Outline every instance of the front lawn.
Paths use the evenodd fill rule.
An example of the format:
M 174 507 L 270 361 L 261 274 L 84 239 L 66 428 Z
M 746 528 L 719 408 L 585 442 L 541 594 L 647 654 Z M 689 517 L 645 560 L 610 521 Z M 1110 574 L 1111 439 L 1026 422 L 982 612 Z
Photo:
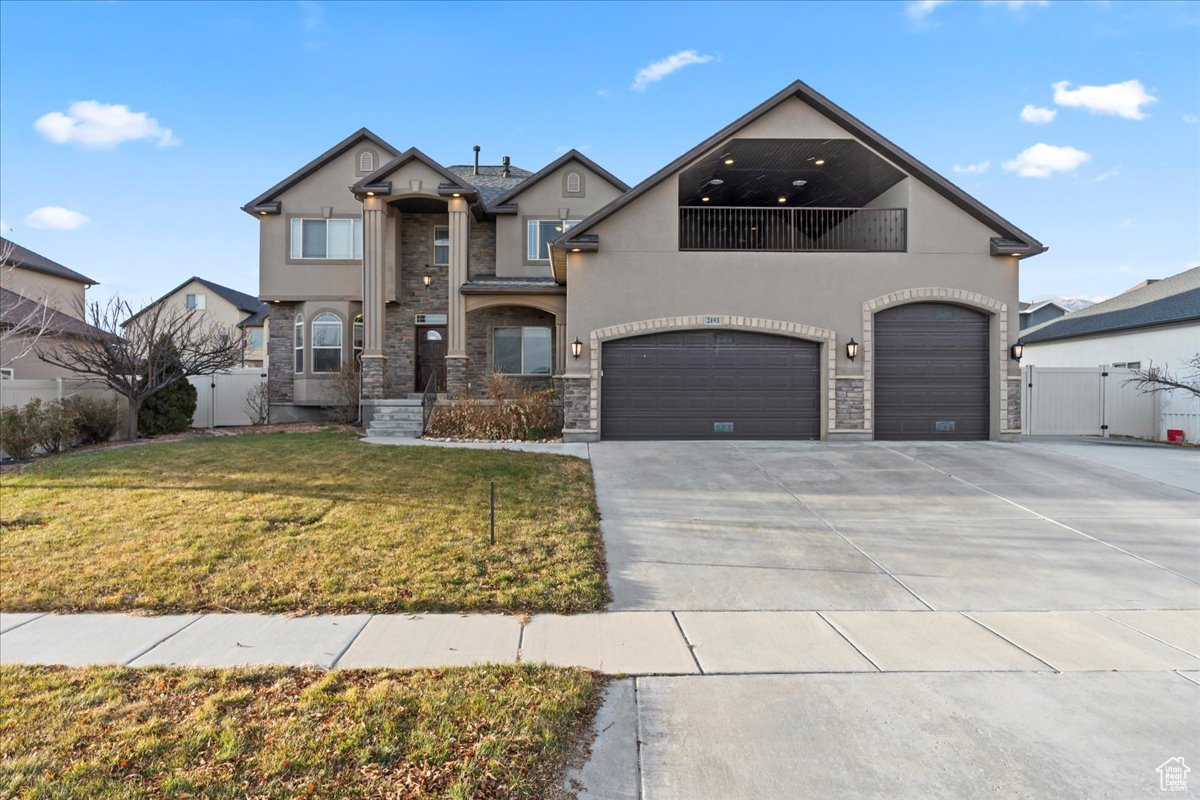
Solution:
M 0 667 L 0 797 L 406 798 L 505 799 L 544 798 L 554 787 L 567 751 L 587 722 L 599 681 L 589 672 L 525 665 L 418 671 L 322 671 L 273 668 L 238 670 Z
M 508 611 L 573 612 L 602 609 L 606 601 L 604 562 L 589 463 L 580 459 L 518 452 L 365 445 L 349 434 L 328 432 L 208 438 L 72 454 L 46 460 L 0 478 L 0 605 L 5 611 L 142 610 L 157 612 L 220 610 L 293 612 Z M 496 545 L 488 544 L 488 484 L 497 485 Z

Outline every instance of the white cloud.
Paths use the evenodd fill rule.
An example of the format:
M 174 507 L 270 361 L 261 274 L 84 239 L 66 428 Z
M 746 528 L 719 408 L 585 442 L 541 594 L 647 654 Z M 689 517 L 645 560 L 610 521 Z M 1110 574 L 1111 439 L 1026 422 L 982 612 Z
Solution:
M 78 212 L 59 206 L 49 206 L 36 209 L 25 217 L 24 222 L 29 226 L 36 229 L 57 230 L 64 231 L 76 229 L 89 221 L 88 217 Z
M 1032 124 L 1046 124 L 1053 121 L 1057 113 L 1055 109 L 1044 108 L 1028 104 L 1022 108 L 1020 115 L 1020 119 L 1025 122 Z
M 180 144 L 170 129 L 161 127 L 158 121 L 144 112 L 132 112 L 127 105 L 101 103 L 94 100 L 72 102 L 65 114 L 57 111 L 46 114 L 35 121 L 34 128 L 49 140 L 56 143 L 74 143 L 89 149 L 111 149 L 124 142 L 145 139 L 156 140 L 159 147 Z
M 911 19 L 918 22 L 923 21 L 939 6 L 944 4 L 950 0 L 910 0 L 906 7 L 906 12 Z
M 1088 180 L 1088 184 L 1094 184 L 1102 182 L 1119 175 L 1121 171 L 1122 165 L 1117 165 L 1116 167 L 1101 173 Z
M 1115 115 L 1128 119 L 1139 120 L 1147 118 L 1142 110 L 1142 106 L 1156 103 L 1158 99 L 1148 94 L 1141 82 L 1135 79 L 1103 86 L 1093 86 L 1083 85 L 1071 90 L 1069 81 L 1061 81 L 1053 84 L 1055 103 L 1061 106 L 1084 108 L 1094 114 Z
M 7 231 L 11 230 L 11 229 L 7 222 L 0 217 L 0 231 Z
M 652 84 L 689 65 L 708 63 L 716 58 L 711 55 L 703 55 L 694 50 L 684 50 L 652 63 L 638 71 L 631 85 L 631 89 L 642 92 Z
M 953 165 L 953 172 L 960 174 L 981 174 L 987 171 L 990 166 L 990 160 L 985 160 L 980 162 L 963 166 L 957 165 Z
M 1183 121 L 1188 124 L 1196 124 L 1200 123 L 1200 115 L 1188 113 L 1183 115 Z
M 1090 154 L 1069 146 L 1056 146 L 1043 143 L 1038 143 L 1024 150 L 1013 159 L 1003 163 L 1003 168 L 1007 171 L 1015 172 L 1022 177 L 1030 177 L 1045 178 L 1057 172 L 1070 172 L 1091 158 Z

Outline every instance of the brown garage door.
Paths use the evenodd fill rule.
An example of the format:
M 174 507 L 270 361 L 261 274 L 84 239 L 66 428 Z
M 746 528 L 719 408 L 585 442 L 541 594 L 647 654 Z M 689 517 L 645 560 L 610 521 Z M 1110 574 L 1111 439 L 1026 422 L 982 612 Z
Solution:
M 819 365 L 820 344 L 795 339 L 741 331 L 691 330 L 660 333 L 605 343 L 602 348 L 601 435 L 607 439 L 812 439 L 820 438 Z
M 950 304 L 921 303 L 897 306 L 877 313 L 874 319 L 875 352 L 874 356 L 875 438 L 883 440 L 925 439 L 936 440 L 973 440 L 989 438 L 989 324 L 987 314 Z

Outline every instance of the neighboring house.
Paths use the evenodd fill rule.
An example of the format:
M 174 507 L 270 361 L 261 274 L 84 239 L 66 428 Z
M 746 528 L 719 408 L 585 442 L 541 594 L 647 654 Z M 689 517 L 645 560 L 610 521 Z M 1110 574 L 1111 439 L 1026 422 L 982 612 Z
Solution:
M 1020 329 L 1024 330 L 1058 318 L 1070 312 L 1068 308 L 1052 300 L 1035 303 L 1020 303 Z
M 160 304 L 167 303 L 181 310 L 193 310 L 228 330 L 240 329 L 245 333 L 247 343 L 242 367 L 266 367 L 266 338 L 269 327 L 269 305 L 250 295 L 199 277 L 192 277 L 139 311 L 135 317 Z
M 1176 372 L 1200 351 L 1200 266 L 1165 279 L 1146 281 L 1121 294 L 1050 322 L 1022 332 L 1021 339 L 1024 345 L 1023 364 L 1040 367 L 1084 367 L 1111 366 L 1135 369 L 1154 365 L 1167 367 Z
M 65 338 L 81 336 L 104 336 L 103 332 L 85 322 L 85 290 L 98 282 L 86 276 L 6 239 L 0 237 L 0 252 L 4 257 L 0 269 L 0 332 L 6 333 L 0 343 L 0 377 L 7 378 L 41 380 L 76 376 L 72 372 L 51 365 L 39 358 L 38 352 L 52 352 Z M 39 335 L 11 333 L 22 321 L 36 320 Z
M 980 439 L 1005 437 L 1020 430 L 1020 374 L 1009 352 L 1019 333 L 1018 268 L 1020 259 L 1041 253 L 1045 247 L 803 83 L 796 82 L 631 189 L 574 150 L 533 174 L 510 167 L 441 166 L 415 148 L 400 152 L 364 128 L 243 207 L 261 220 L 260 295 L 272 303 L 270 389 L 274 419 L 306 417 L 321 403 L 322 383 L 340 364 L 361 360 L 365 418 L 433 382 L 449 395 L 480 394 L 488 374 L 499 370 L 535 384 L 553 379 L 563 390 L 567 440 L 634 438 Z

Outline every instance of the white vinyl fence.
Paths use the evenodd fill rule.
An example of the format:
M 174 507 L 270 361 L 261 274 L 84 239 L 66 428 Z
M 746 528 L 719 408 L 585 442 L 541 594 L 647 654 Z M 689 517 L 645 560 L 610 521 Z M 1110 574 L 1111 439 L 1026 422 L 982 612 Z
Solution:
M 124 414 L 127 402 L 115 392 L 103 384 L 79 378 L 39 379 L 8 379 L 0 380 L 0 407 L 14 406 L 22 407 L 36 398 L 46 402 L 60 401 L 75 395 L 87 395 L 118 399 Z
M 251 391 L 266 382 L 266 374 L 262 368 L 240 368 L 217 374 L 189 377 L 189 381 L 197 390 L 197 406 L 192 422 L 192 427 L 212 427 L 249 425 L 257 422 L 251 416 L 247 398 Z
M 1133 375 L 1130 370 L 1109 367 L 1071 368 L 1027 366 L 1023 368 L 1022 431 L 1029 435 L 1114 435 L 1166 440 L 1168 429 L 1184 429 L 1187 442 L 1200 442 L 1200 403 L 1194 398 L 1183 398 L 1180 392 L 1151 394 L 1142 393 L 1134 385 L 1125 383 Z

